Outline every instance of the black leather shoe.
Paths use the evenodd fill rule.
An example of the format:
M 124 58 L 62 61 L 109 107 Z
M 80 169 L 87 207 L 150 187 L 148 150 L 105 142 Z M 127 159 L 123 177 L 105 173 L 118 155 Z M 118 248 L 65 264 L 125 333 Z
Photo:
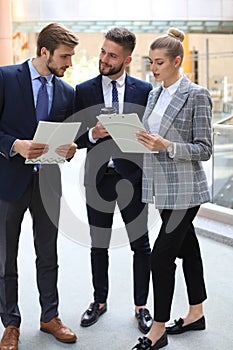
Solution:
M 157 350 L 167 345 L 168 343 L 168 341 L 167 336 L 166 331 L 157 342 L 152 346 L 152 341 L 148 338 L 147 337 L 139 338 L 139 343 L 134 346 L 131 350 L 135 349 L 140 350 Z
M 139 309 L 139 313 L 136 313 L 135 311 L 135 317 L 137 318 L 138 322 L 138 327 L 141 332 L 145 334 L 148 333 L 152 325 L 153 321 L 153 320 L 148 309 L 144 308 L 140 308 L 142 309 Z
M 187 331 L 202 330 L 204 330 L 206 327 L 205 322 L 205 318 L 203 315 L 200 319 L 192 323 L 185 326 L 183 326 L 184 321 L 181 317 L 177 322 L 177 320 L 173 321 L 175 322 L 169 326 L 169 324 L 166 328 L 167 334 L 179 334 L 183 333 Z
M 81 318 L 81 326 L 83 327 L 87 327 L 92 325 L 97 322 L 100 316 L 107 311 L 107 306 L 106 302 L 102 308 L 99 308 L 99 303 L 95 302 L 92 302 L 89 307 L 83 314 Z

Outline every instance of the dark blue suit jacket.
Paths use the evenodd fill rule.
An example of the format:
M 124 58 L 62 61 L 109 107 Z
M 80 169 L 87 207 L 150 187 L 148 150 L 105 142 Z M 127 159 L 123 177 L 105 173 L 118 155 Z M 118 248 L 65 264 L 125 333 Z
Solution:
M 95 126 L 97 121 L 96 116 L 100 114 L 100 110 L 104 107 L 104 100 L 102 88 L 102 75 L 98 75 L 97 77 L 82 83 L 76 86 L 76 96 L 75 100 L 76 120 L 83 122 L 77 141 L 78 148 L 87 148 L 87 156 L 85 166 L 85 170 L 84 185 L 94 185 L 101 180 L 104 174 L 110 158 L 112 156 L 118 172 L 125 178 L 134 183 L 141 182 L 142 155 L 126 153 L 121 152 L 113 140 L 109 137 L 98 140 L 96 144 L 89 142 L 88 135 L 88 129 Z M 126 74 L 124 104 L 123 113 L 137 113 L 140 119 L 142 119 L 149 93 L 152 88 L 152 85 L 144 81 L 132 77 Z
M 31 140 L 35 132 L 37 125 L 34 103 L 30 74 L 27 61 L 21 64 L 0 67 L 0 199 L 11 201 L 17 200 L 24 192 L 31 179 L 32 173 L 32 165 L 25 165 L 25 159 L 19 155 L 12 157 L 9 156 L 12 145 L 16 139 L 26 139 Z M 54 93 L 53 100 L 49 117 L 49 121 L 55 121 L 59 122 L 63 121 L 72 114 L 73 110 L 74 94 L 74 89 L 69 85 L 57 77 L 54 77 Z M 54 165 L 54 170 L 57 175 L 59 168 Z M 49 165 L 51 170 L 53 168 Z

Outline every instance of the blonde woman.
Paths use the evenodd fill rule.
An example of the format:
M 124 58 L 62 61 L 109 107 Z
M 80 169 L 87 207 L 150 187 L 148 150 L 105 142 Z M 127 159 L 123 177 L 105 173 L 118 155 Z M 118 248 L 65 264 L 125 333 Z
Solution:
M 188 331 L 205 329 L 205 320 L 203 310 L 203 302 L 207 298 L 200 250 L 194 227 L 192 223 L 202 203 L 208 202 L 210 198 L 206 177 L 201 162 L 209 159 L 212 152 L 211 129 L 212 104 L 209 92 L 204 88 L 193 83 L 182 73 L 180 68 L 182 63 L 184 50 L 182 44 L 184 33 L 175 28 L 170 28 L 168 33 L 157 38 L 150 46 L 149 57 L 152 72 L 156 81 L 162 83 L 160 87 L 156 88 L 150 93 L 143 119 L 147 132 L 139 132 L 137 136 L 139 142 L 155 153 L 144 155 L 143 201 L 150 203 L 154 201 L 159 211 L 162 222 L 161 228 L 153 248 L 152 257 L 152 271 L 154 298 L 154 320 L 150 331 L 132 348 L 140 350 L 157 350 L 168 344 L 167 334 L 176 334 Z M 189 303 L 188 314 L 166 327 L 165 323 L 169 321 L 175 282 L 176 258 L 181 258 L 183 262 L 183 271 L 186 284 Z

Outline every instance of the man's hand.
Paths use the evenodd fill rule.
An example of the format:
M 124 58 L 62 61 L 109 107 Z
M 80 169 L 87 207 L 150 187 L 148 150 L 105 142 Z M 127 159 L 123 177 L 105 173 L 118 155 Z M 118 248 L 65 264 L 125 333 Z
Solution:
M 73 144 L 63 145 L 59 146 L 56 150 L 55 149 L 56 153 L 62 157 L 66 158 L 69 159 L 67 158 L 72 158 L 75 154 L 77 149 L 77 145 L 75 143 L 71 143 Z
M 97 122 L 96 126 L 92 129 L 92 136 L 94 140 L 101 138 L 103 138 L 107 136 L 109 136 L 109 134 L 102 124 L 100 123 L 102 122 Z
M 48 145 L 47 144 L 43 144 L 33 143 L 33 141 L 31 140 L 21 140 L 17 139 L 15 143 L 12 151 L 18 153 L 23 157 L 27 159 L 31 159 L 39 157 L 43 154 L 47 153 L 48 149 Z

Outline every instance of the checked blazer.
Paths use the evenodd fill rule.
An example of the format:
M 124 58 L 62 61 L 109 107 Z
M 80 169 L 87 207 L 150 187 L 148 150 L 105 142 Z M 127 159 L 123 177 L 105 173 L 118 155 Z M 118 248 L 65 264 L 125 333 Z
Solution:
M 212 113 L 212 102 L 208 90 L 193 83 L 184 75 L 180 84 L 165 112 L 162 118 L 159 135 L 175 144 L 175 158 L 170 158 L 167 152 L 160 151 L 156 154 L 145 154 L 143 168 L 144 172 L 143 177 L 143 201 L 152 203 L 154 194 L 155 206 L 159 209 L 183 209 L 197 206 L 210 200 L 210 196 L 206 176 L 202 166 L 202 161 L 208 160 L 212 153 L 211 121 Z M 149 132 L 148 119 L 157 101 L 162 90 L 162 86 L 151 91 L 149 96 L 147 106 L 143 118 L 143 123 Z

